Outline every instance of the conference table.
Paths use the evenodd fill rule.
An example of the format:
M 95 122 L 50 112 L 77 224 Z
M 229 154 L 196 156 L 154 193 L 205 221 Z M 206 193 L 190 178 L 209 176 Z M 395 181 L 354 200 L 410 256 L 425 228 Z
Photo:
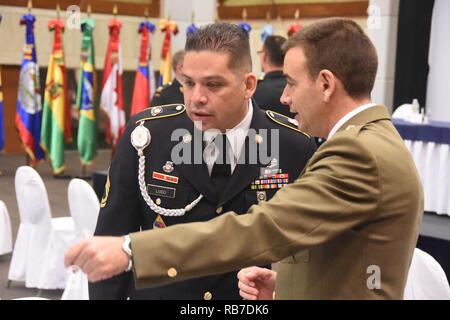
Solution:
M 446 215 L 450 216 L 450 123 L 444 122 L 431 121 L 424 123 L 414 123 L 401 120 L 392 120 L 395 126 L 404 140 L 407 147 L 412 155 L 418 170 L 423 185 L 425 202 L 424 205 L 425 212 L 433 212 L 442 215 Z

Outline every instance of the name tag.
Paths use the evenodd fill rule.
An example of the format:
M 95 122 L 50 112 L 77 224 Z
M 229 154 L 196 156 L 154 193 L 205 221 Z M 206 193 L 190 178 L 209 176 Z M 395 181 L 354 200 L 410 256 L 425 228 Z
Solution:
M 167 187 L 149 184 L 147 186 L 148 193 L 151 195 L 160 197 L 171 198 L 175 198 L 176 193 L 176 189 L 174 188 Z

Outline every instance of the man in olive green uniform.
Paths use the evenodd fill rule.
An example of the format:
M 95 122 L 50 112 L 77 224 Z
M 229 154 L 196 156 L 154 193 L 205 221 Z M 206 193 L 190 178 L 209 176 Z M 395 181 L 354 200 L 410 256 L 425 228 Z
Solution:
M 173 56 L 172 63 L 172 68 L 174 72 L 175 76 L 172 82 L 160 87 L 158 87 L 153 97 L 152 96 L 151 106 L 158 106 L 170 104 L 184 104 L 183 89 L 181 83 L 182 71 L 184 55 L 184 50 L 178 50 Z
M 360 26 L 348 19 L 324 19 L 305 28 L 287 41 L 284 71 L 288 82 L 281 99 L 298 113 L 299 128 L 312 135 L 328 138 L 310 160 L 300 178 L 280 191 L 269 201 L 251 207 L 247 215 L 237 216 L 231 212 L 209 222 L 188 224 L 167 229 L 130 234 L 132 253 L 128 256 L 121 248 L 124 238 L 116 237 L 95 238 L 75 245 L 66 254 L 65 263 L 78 265 L 85 271 L 92 282 L 122 272 L 131 260 L 137 287 L 153 286 L 194 277 L 281 260 L 277 276 L 252 276 L 250 272 L 241 271 L 239 284 L 242 297 L 253 299 L 268 298 L 272 292 L 279 299 L 401 299 L 417 238 L 423 210 L 423 191 L 414 163 L 401 138 L 391 122 L 386 108 L 370 102 L 370 96 L 377 70 L 377 56 L 375 48 Z M 102 260 L 96 255 L 98 251 L 102 252 Z

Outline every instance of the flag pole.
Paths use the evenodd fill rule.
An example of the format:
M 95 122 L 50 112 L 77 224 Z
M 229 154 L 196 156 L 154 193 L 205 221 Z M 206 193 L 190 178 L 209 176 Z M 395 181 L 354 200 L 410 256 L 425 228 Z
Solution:
M 35 164 L 32 160 L 28 153 L 26 151 L 25 156 L 25 161 L 26 165 L 30 166 L 34 168 L 35 168 Z M 29 0 L 27 5 L 28 13 L 31 14 L 32 10 L 32 0 Z

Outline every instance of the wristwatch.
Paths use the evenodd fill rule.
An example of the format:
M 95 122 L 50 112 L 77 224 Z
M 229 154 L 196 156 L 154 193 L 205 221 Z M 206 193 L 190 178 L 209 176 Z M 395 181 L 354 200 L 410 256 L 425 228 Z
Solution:
M 128 256 L 129 260 L 128 265 L 125 271 L 127 272 L 132 270 L 133 263 L 132 259 L 131 240 L 128 234 L 122 237 L 124 240 L 122 244 L 122 249 Z

